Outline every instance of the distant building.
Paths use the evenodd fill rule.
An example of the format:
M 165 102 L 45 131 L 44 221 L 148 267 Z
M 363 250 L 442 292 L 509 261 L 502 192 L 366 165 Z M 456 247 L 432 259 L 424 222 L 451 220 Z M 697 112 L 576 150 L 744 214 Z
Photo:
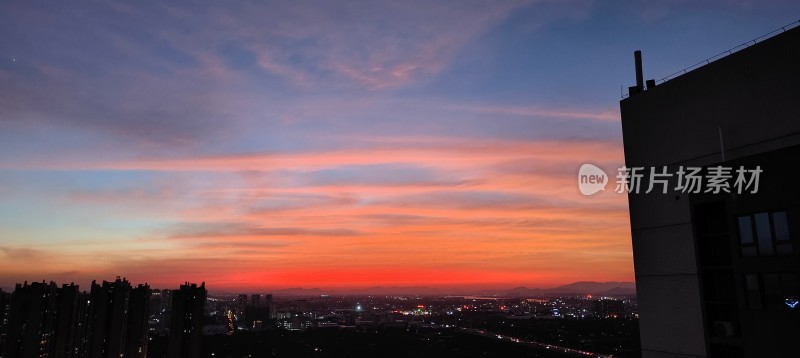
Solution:
M 193 357 L 199 357 L 202 352 L 203 324 L 205 304 L 206 304 L 207 293 L 204 282 L 199 286 L 187 282 L 180 286 L 179 290 L 173 291 L 172 304 L 172 312 L 169 332 L 168 357 L 172 358 Z
M 149 311 L 150 313 L 148 327 L 150 334 L 159 335 L 166 335 L 168 330 L 171 313 L 172 294 L 172 290 L 166 289 L 150 289 L 150 296 Z
M 59 287 L 54 283 L 36 282 L 30 284 L 26 283 L 17 285 L 11 297 L 6 328 L 6 337 L 1 356 L 10 358 L 17 357 L 77 357 L 80 351 L 85 313 L 85 304 L 83 304 L 83 296 L 76 285 L 72 284 Z
M 53 341 L 56 323 L 56 299 L 58 288 L 55 283 L 35 282 L 29 284 L 25 282 L 24 284 L 17 284 L 11 296 L 11 309 L 9 314 L 7 336 L 2 356 L 7 358 L 48 356 L 54 352 Z
M 151 316 L 158 316 L 165 313 L 169 311 L 171 307 L 171 290 L 167 289 L 150 289 L 150 299 L 149 310 Z
M 800 337 L 800 308 L 797 304 L 800 266 L 800 186 L 797 181 L 800 144 L 800 28 L 795 27 L 656 86 L 649 80 L 646 90 L 642 80 L 640 61 L 637 67 L 637 86 L 631 88 L 631 95 L 620 103 L 621 108 L 626 167 L 645 169 L 640 187 L 646 189 L 665 168 L 674 175 L 668 178 L 669 188 L 679 187 L 679 170 L 694 167 L 702 168 L 703 183 L 707 185 L 716 167 L 731 168 L 728 191 L 722 190 L 716 194 L 703 184 L 702 190 L 671 190 L 663 194 L 660 187 L 650 193 L 629 194 L 630 222 L 639 307 L 642 352 L 644 357 L 777 357 L 796 356 Z M 761 171 L 757 191 L 736 191 L 737 169 Z
M 305 313 L 308 309 L 308 300 L 304 299 L 300 299 L 295 302 L 295 311 L 301 313 Z
M 89 318 L 87 331 L 89 355 L 93 357 L 118 357 L 124 354 L 124 348 L 127 325 L 127 314 L 131 288 L 130 284 L 127 280 L 118 278 L 114 282 L 103 281 L 102 285 L 93 281 L 90 293 Z
M 250 330 L 262 330 L 266 328 L 270 319 L 270 312 L 268 306 L 251 306 L 246 308 L 244 313 L 246 329 Z
M 101 285 L 93 281 L 88 301 L 88 315 L 85 331 L 87 356 L 96 357 L 145 357 L 147 349 L 147 336 L 148 332 L 147 321 L 149 313 L 149 286 L 143 284 L 133 289 L 126 279 L 118 277 L 112 282 L 104 281 Z
M 0 289 L 0 354 L 2 354 L 8 325 L 8 318 L 9 308 L 11 300 L 11 292 L 6 292 Z
M 161 299 L 160 306 L 162 314 L 164 313 L 168 313 L 171 309 L 172 305 L 172 296 L 173 290 L 167 289 L 161 289 Z
M 624 309 L 624 302 L 621 300 L 610 298 L 601 298 L 593 301 L 593 313 L 595 317 L 602 318 L 614 318 L 623 316 L 625 312 Z
M 87 294 L 80 291 L 78 286 L 73 284 L 68 285 L 64 284 L 58 291 L 56 298 L 56 306 L 57 320 L 55 329 L 54 342 L 54 352 L 53 356 L 57 358 L 68 357 L 81 357 L 85 351 L 85 336 L 89 303 Z
M 261 305 L 261 295 L 259 294 L 252 294 L 251 297 L 250 305 L 254 307 L 262 306 Z
M 125 358 L 144 358 L 147 356 L 148 336 L 149 329 L 148 324 L 150 310 L 151 294 L 149 285 L 140 285 L 131 289 L 130 294 L 127 322 L 125 349 Z
M 244 311 L 248 304 L 248 298 L 247 294 L 240 294 L 237 299 L 236 304 L 237 311 L 237 315 L 242 316 L 244 313 Z
M 269 318 L 274 320 L 275 316 L 275 306 L 272 294 L 266 294 L 265 297 L 265 306 L 268 308 L 269 312 Z

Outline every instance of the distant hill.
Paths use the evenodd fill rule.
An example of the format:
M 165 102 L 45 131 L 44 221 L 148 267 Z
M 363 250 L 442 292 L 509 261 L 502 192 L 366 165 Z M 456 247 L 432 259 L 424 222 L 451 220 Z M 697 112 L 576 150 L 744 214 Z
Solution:
M 615 287 L 615 288 L 599 293 L 599 294 L 607 296 L 627 296 L 636 295 L 636 290 L 635 288 L 631 288 Z
M 533 297 L 550 296 L 568 294 L 586 294 L 627 296 L 636 294 L 634 282 L 604 282 L 582 281 L 549 289 L 529 288 L 522 286 L 507 290 L 498 291 L 497 294 L 504 296 L 519 297 Z
M 635 282 L 604 282 L 582 281 L 546 290 L 550 293 L 575 294 L 594 294 L 603 293 L 615 289 L 624 289 L 631 290 L 635 293 Z
M 442 291 L 428 287 L 422 286 L 375 286 L 362 289 L 353 289 L 347 290 L 347 294 L 364 295 L 421 295 L 436 294 Z
M 289 288 L 275 291 L 272 293 L 276 296 L 317 296 L 325 293 L 324 291 L 318 288 L 313 288 L 307 289 L 299 287 Z
M 541 296 L 547 293 L 546 291 L 538 288 L 528 288 L 524 286 L 520 286 L 509 290 L 502 291 L 501 294 L 508 296 L 520 297 L 531 296 L 529 297 L 536 296 Z
M 318 296 L 322 294 L 367 295 L 462 295 L 474 295 L 520 297 L 538 297 L 568 294 L 586 294 L 616 296 L 628 296 L 636 294 L 634 282 L 605 282 L 581 281 L 549 289 L 531 288 L 521 286 L 510 289 L 488 290 L 479 291 L 466 289 L 456 289 L 448 290 L 423 286 L 377 286 L 358 289 L 336 290 L 329 291 L 316 288 L 305 288 L 297 287 L 278 290 L 272 293 L 277 296 Z

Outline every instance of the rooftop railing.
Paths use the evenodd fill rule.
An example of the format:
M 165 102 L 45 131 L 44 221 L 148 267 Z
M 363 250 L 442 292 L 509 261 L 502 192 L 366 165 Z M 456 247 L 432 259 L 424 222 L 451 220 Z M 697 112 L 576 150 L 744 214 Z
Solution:
M 736 46 L 704 60 L 675 72 L 660 79 L 656 80 L 656 85 L 664 83 L 674 78 L 682 75 L 695 69 L 706 65 L 717 60 L 767 39 L 791 29 L 800 25 L 800 20 L 798 20 L 774 30 L 768 33 Z M 630 96 L 630 93 L 622 93 L 621 98 L 626 98 Z

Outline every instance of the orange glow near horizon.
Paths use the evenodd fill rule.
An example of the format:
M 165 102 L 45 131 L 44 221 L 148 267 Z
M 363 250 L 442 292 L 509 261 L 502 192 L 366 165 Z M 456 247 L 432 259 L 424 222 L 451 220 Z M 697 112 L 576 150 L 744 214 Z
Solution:
M 340 4 L 328 1 L 229 4 L 210 2 L 182 6 L 168 2 L 99 3 L 80 8 L 68 3 L 0 2 L 0 187 L 0 288 L 11 289 L 20 281 L 74 282 L 87 289 L 92 280 L 112 280 L 117 276 L 158 288 L 175 288 L 184 282 L 205 282 L 210 291 L 261 292 L 300 287 L 342 292 L 380 287 L 445 292 L 526 287 L 548 288 L 580 281 L 634 281 L 627 197 L 614 192 L 615 171 L 624 161 L 617 90 L 631 71 L 628 61 L 619 60 L 646 32 L 630 32 L 635 13 L 620 13 L 618 19 L 600 5 L 528 1 L 473 1 L 448 3 L 417 1 Z M 578 191 L 577 172 L 587 162 L 609 173 L 607 190 L 586 198 Z M 596 40 L 584 30 L 605 24 L 604 33 L 637 34 Z M 686 31 L 664 31 L 659 21 L 652 27 L 682 47 Z M 654 55 L 647 68 L 667 68 L 666 59 Z M 650 23 L 650 11 L 643 11 L 642 23 Z
M 113 280 L 118 276 L 156 288 L 176 288 L 184 282 L 205 282 L 210 292 L 268 293 L 290 288 L 318 288 L 328 293 L 384 290 L 474 294 L 523 286 L 546 289 L 581 281 L 630 282 L 635 280 L 627 195 L 615 192 L 618 170 L 625 162 L 620 106 L 626 88 L 635 80 L 631 50 L 645 50 L 645 78 L 674 78 L 675 71 L 785 24 L 782 30 L 793 31 L 800 0 L 764 5 L 753 1 L 707 2 L 493 1 L 311 1 L 229 2 L 113 1 L 77 6 L 71 2 L 0 1 L 0 289 L 7 290 L 24 281 L 74 282 L 87 290 L 92 280 Z M 582 164 L 592 164 L 607 174 L 605 190 L 583 197 L 577 183 Z
M 6 249 L 11 259 L 0 263 L 5 279 L 24 276 L 31 280 L 62 278 L 82 282 L 121 275 L 135 282 L 168 287 L 187 280 L 204 282 L 214 290 L 261 290 L 290 287 L 321 288 L 340 290 L 371 287 L 490 288 L 508 288 L 520 285 L 550 287 L 581 280 L 632 281 L 626 196 L 609 192 L 586 198 L 577 192 L 575 173 L 588 152 L 596 162 L 612 163 L 621 156 L 618 146 L 601 143 L 527 143 L 482 143 L 478 141 L 414 141 L 414 148 L 369 150 L 329 153 L 203 158 L 106 163 L 57 163 L 55 167 L 69 166 L 71 170 L 156 171 L 171 178 L 159 191 L 92 191 L 69 196 L 71 203 L 125 209 L 127 215 L 149 220 L 156 218 L 176 223 L 109 243 L 81 245 L 79 240 L 61 240 L 15 252 Z M 366 167 L 373 169 L 399 167 L 398 175 L 424 167 L 426 178 L 399 178 L 376 175 L 377 180 L 346 177 L 304 182 L 293 175 Z M 197 185 L 198 173 L 218 172 L 222 178 Z M 170 199 L 180 203 L 192 200 L 194 205 L 170 205 Z M 34 266 L 27 258 L 36 258 Z

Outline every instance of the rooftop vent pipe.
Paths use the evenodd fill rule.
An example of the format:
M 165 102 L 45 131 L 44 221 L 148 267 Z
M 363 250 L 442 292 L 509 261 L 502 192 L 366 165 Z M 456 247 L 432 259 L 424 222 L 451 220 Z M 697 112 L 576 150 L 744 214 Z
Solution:
M 644 91 L 644 85 L 642 65 L 642 58 L 640 49 L 634 52 L 635 61 L 636 79 L 636 83 L 637 93 Z

